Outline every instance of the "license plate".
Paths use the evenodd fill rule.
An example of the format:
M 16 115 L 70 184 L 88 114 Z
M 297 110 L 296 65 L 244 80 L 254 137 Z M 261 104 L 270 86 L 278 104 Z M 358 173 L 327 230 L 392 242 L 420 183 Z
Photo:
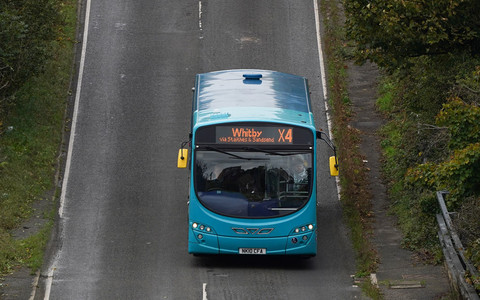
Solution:
M 259 255 L 266 254 L 266 248 L 239 248 L 239 254 L 248 254 Z

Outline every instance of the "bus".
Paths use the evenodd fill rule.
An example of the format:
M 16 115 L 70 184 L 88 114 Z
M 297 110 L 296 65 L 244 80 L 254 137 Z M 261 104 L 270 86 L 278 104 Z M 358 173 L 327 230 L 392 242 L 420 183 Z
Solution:
M 331 176 L 338 176 L 338 165 L 334 145 L 325 133 L 315 128 L 307 81 L 305 77 L 267 70 L 235 69 L 196 74 L 189 140 L 183 143 L 178 153 L 177 167 L 190 169 L 188 212 L 189 223 L 188 236 L 188 253 L 196 255 L 213 254 L 264 255 L 297 255 L 307 257 L 315 256 L 317 251 L 316 193 L 317 152 L 316 139 L 321 139 L 332 148 L 334 155 L 329 158 Z

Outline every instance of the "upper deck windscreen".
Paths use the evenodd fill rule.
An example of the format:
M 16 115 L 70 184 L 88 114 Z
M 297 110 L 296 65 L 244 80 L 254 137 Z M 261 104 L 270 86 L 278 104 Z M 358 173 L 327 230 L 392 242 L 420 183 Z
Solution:
M 293 110 L 306 113 L 310 112 L 307 83 L 304 77 L 274 71 L 258 70 L 228 70 L 201 74 L 197 75 L 197 98 L 195 109 L 201 110 L 218 109 L 229 107 L 260 107 L 275 108 Z M 243 74 L 260 74 L 263 76 L 259 79 L 245 79 Z

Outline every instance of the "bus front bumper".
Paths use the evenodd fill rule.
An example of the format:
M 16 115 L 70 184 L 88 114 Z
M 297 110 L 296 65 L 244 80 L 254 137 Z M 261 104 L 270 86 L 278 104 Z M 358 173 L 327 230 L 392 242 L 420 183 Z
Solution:
M 312 256 L 316 255 L 317 249 L 317 244 L 315 232 L 304 233 L 281 237 L 264 237 L 260 238 L 219 236 L 215 234 L 199 233 L 191 229 L 189 236 L 188 252 L 194 254 L 255 254 L 278 255 L 305 255 Z

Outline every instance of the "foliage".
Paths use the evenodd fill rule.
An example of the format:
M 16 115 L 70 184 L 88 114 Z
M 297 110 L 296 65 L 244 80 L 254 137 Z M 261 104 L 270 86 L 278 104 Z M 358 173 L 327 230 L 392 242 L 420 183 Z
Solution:
M 442 110 L 437 117 L 437 124 L 440 126 L 444 126 L 448 127 L 451 137 L 450 143 L 449 145 L 451 149 L 461 149 L 466 147 L 473 141 L 480 141 L 480 107 L 474 104 L 467 104 L 458 98 L 454 98 L 444 105 Z
M 439 210 L 435 197 L 435 191 L 445 189 L 451 191 L 447 201 L 450 210 L 465 209 L 468 203 L 465 199 L 477 199 L 476 207 L 480 194 L 480 85 L 480 1 L 476 0 L 344 0 L 347 37 L 356 43 L 355 56 L 358 62 L 372 61 L 378 64 L 385 75 L 377 107 L 383 111 L 389 122 L 382 128 L 384 159 L 384 174 L 389 185 L 389 194 L 393 202 L 393 210 L 399 218 L 399 223 L 404 233 L 404 246 L 433 257 L 440 253 L 436 233 L 435 213 Z M 471 231 L 466 251 L 478 267 L 480 254 L 480 229 Z M 462 225 L 467 229 L 478 221 L 478 209 Z
M 459 150 L 455 150 L 448 160 L 440 163 L 425 163 L 411 169 L 407 172 L 406 183 L 413 185 L 421 185 L 427 188 L 433 193 L 437 190 L 448 190 L 450 193 L 447 203 L 449 207 L 455 209 L 462 200 L 468 196 L 480 193 L 480 175 L 478 171 L 480 168 L 480 142 L 469 145 L 463 149 Z
M 5 273 L 11 268 L 12 264 L 12 262 L 16 260 L 17 258 L 17 253 L 16 251 L 17 249 L 15 244 L 10 242 L 10 238 L 8 234 L 0 229 L 0 274 L 4 274 Z
M 13 94 L 16 90 L 24 84 L 28 79 L 42 71 L 45 62 L 47 58 L 51 57 L 51 42 L 56 39 L 58 32 L 58 26 L 61 22 L 61 17 L 59 13 L 59 0 L 0 0 L 0 123 L 6 113 L 7 105 L 14 101 Z
M 477 15 L 480 10 L 480 2 L 476 0 L 394 0 L 390 1 L 378 0 L 344 0 L 347 19 L 346 24 L 348 37 L 357 42 L 357 58 L 362 61 L 369 58 L 388 71 L 392 71 L 399 67 L 409 66 L 409 58 L 425 55 L 433 55 L 462 52 L 471 53 L 478 53 L 480 46 L 480 20 Z
M 479 133 L 480 115 L 479 107 L 480 75 L 479 59 L 475 57 L 447 55 L 432 57 L 418 57 L 410 68 L 396 71 L 386 77 L 381 92 L 380 107 L 388 116 L 390 121 L 382 128 L 384 157 L 384 172 L 389 184 L 389 193 L 394 203 L 394 210 L 398 217 L 404 233 L 404 245 L 412 249 L 435 256 L 437 252 L 436 225 L 434 216 L 438 209 L 434 195 L 436 191 L 446 189 L 451 192 L 447 200 L 450 209 L 454 210 L 462 205 L 465 197 L 480 194 L 480 176 L 478 172 L 480 165 Z
M 76 26 L 76 9 L 77 1 L 72 0 L 54 1 L 41 0 L 37 1 L 12 1 L 0 0 L 0 23 L 4 21 L 5 14 L 16 15 L 25 24 L 27 29 L 33 26 L 38 28 L 27 32 L 32 35 L 32 39 L 41 39 L 56 38 L 35 46 L 43 49 L 38 55 L 50 58 L 43 63 L 42 59 L 37 60 L 36 73 L 26 74 L 21 84 L 20 77 L 15 77 L 15 90 L 12 84 L 0 91 L 0 95 L 5 96 L 8 88 L 8 97 L 16 104 L 9 107 L 9 116 L 2 115 L 0 110 L 0 128 L 3 121 L 7 129 L 0 132 L 0 278 L 18 264 L 24 264 L 34 268 L 39 268 L 43 256 L 42 252 L 49 235 L 50 223 L 39 232 L 25 239 L 12 237 L 11 231 L 27 218 L 31 217 L 33 212 L 32 203 L 41 201 L 46 210 L 52 209 L 53 201 L 45 194 L 54 190 L 53 181 L 63 129 L 63 123 L 72 67 L 73 43 Z M 8 47 L 0 42 L 0 63 L 5 63 L 5 49 L 9 49 L 10 53 L 23 53 L 23 49 L 11 50 L 24 44 L 31 47 L 34 41 L 14 40 Z M 46 8 L 50 6 L 60 9 L 56 12 L 66 25 L 59 31 L 55 20 L 48 17 Z M 26 66 L 23 54 L 16 61 L 13 56 L 8 58 L 15 62 L 18 72 L 25 71 Z M 39 20 L 45 20 L 45 26 L 53 27 L 42 33 L 49 32 L 53 35 L 43 35 L 34 32 L 42 27 Z M 2 24 L 0 36 L 3 40 L 11 31 L 5 30 Z M 9 74 L 0 70 L 1 75 Z M 41 52 L 49 48 L 48 53 Z M 49 216 L 45 219 L 53 219 L 53 216 Z M 36 231 L 33 227 L 29 232 Z
M 424 186 L 432 191 L 445 189 L 450 191 L 449 202 L 451 208 L 458 208 L 460 202 L 466 197 L 480 194 L 480 173 L 477 172 L 480 168 L 480 108 L 474 100 L 471 104 L 466 103 L 457 97 L 453 97 L 446 103 L 436 117 L 436 124 L 447 129 L 450 136 L 448 144 L 450 150 L 447 157 L 442 161 L 437 163 L 433 162 L 427 162 L 414 167 L 409 170 L 406 177 L 407 183 Z M 478 66 L 468 80 L 472 84 L 470 90 L 476 90 L 480 85 L 480 80 L 478 80 Z
M 392 73 L 397 85 L 396 90 L 402 94 L 397 95 L 401 99 L 402 107 L 415 114 L 422 123 L 426 123 L 433 122 L 436 115 L 441 108 L 447 97 L 455 84 L 456 76 L 465 69 L 471 68 L 471 66 L 465 66 L 461 59 L 454 55 L 439 55 L 435 56 L 424 56 L 411 59 L 412 65 L 408 68 L 396 70 Z
M 456 229 L 462 241 L 462 245 L 466 247 L 465 255 L 480 272 L 480 218 L 478 217 L 480 214 L 480 197 L 470 197 L 463 202 L 461 207 L 453 220 Z M 470 276 L 466 278 L 473 283 L 478 291 L 480 291 L 480 277 Z
M 390 114 L 394 112 L 395 108 L 395 106 L 394 99 L 395 101 L 394 92 L 394 84 L 387 78 L 383 78 L 381 83 L 379 85 L 379 92 L 380 96 L 377 100 L 376 105 L 378 109 L 386 114 Z

